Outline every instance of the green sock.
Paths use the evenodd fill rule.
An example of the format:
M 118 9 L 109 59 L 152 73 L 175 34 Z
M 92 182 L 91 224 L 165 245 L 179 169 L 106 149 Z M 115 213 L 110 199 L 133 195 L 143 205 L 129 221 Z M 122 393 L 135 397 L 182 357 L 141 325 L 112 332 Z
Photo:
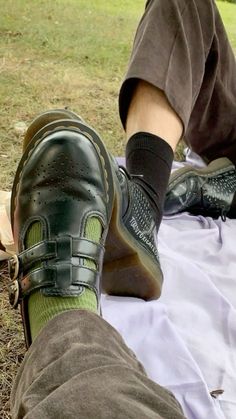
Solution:
M 96 313 L 98 312 L 97 299 L 94 291 L 86 287 L 80 296 L 72 297 L 46 297 L 39 291 L 35 292 L 29 297 L 28 306 L 29 321 L 32 340 L 34 340 L 40 331 L 48 321 L 58 314 L 65 311 L 73 309 L 86 309 Z M 85 230 L 85 238 L 98 242 L 99 242 L 102 234 L 102 227 L 99 219 L 92 217 L 88 220 Z M 26 246 L 29 247 L 42 240 L 42 231 L 40 222 L 36 222 L 28 229 L 26 240 Z M 95 265 L 93 261 L 88 259 L 83 259 L 83 264 L 88 267 L 95 268 Z

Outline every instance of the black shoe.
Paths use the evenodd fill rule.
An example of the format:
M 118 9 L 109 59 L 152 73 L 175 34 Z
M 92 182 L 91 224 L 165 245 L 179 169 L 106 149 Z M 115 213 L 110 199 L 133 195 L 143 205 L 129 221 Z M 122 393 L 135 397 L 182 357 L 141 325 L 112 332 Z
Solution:
M 199 214 L 206 216 L 210 216 L 214 218 L 221 216 L 223 220 L 232 210 L 231 206 L 236 189 L 236 174 L 235 167 L 229 159 L 225 158 L 220 158 L 213 161 L 206 167 L 199 169 L 189 166 L 177 170 L 171 175 L 165 200 L 164 207 L 164 215 L 172 215 L 186 211 L 196 215 Z
M 163 279 L 163 276 L 160 265 L 156 241 L 156 211 L 152 205 L 146 193 L 128 174 L 125 169 L 119 168 L 115 160 L 111 156 L 111 161 L 113 180 L 115 187 L 115 201 L 110 225 L 106 242 L 106 248 L 103 268 L 102 283 L 103 290 L 109 294 L 142 298 L 146 300 L 154 299 L 160 296 Z M 28 143 L 33 135 L 41 128 L 47 130 L 46 124 L 54 120 L 58 124 L 63 123 L 59 120 L 67 119 L 68 125 L 70 120 L 75 120 L 90 129 L 82 119 L 81 117 L 66 109 L 58 109 L 45 112 L 35 119 L 30 126 L 25 137 L 25 143 Z
M 160 296 L 163 279 L 163 275 L 161 270 L 157 246 L 156 211 L 143 188 L 132 179 L 124 168 L 118 167 L 117 163 L 113 160 L 115 192 L 115 201 L 109 230 L 106 242 L 106 249 L 103 268 L 102 283 L 103 289 L 109 294 L 130 296 L 142 298 L 146 300 L 156 299 Z
M 100 296 L 100 276 L 102 268 L 106 237 L 113 207 L 114 193 L 113 179 L 110 159 L 102 142 L 95 132 L 90 128 L 78 121 L 61 120 L 50 123 L 39 130 L 28 143 L 17 170 L 12 191 L 11 210 L 11 221 L 15 243 L 19 253 L 18 257 L 11 259 L 9 263 L 10 274 L 12 282 L 9 288 L 11 304 L 16 307 L 20 302 L 27 348 L 31 342 L 28 314 L 28 300 L 30 294 L 40 289 L 44 296 L 77 296 L 81 294 L 86 286 L 96 293 L 99 304 Z M 99 244 L 84 238 L 86 221 L 91 216 L 99 217 L 103 227 L 103 233 Z M 26 248 L 26 235 L 29 228 L 34 222 L 40 222 L 43 230 L 43 239 L 30 248 Z M 81 258 L 87 257 L 93 261 L 97 268 L 91 269 L 81 264 Z

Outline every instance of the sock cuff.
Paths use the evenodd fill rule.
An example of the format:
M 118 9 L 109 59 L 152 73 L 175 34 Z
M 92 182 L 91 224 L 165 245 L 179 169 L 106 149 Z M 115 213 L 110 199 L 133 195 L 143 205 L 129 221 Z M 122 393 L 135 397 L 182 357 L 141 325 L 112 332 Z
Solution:
M 171 169 L 172 164 L 174 156 L 174 153 L 170 145 L 164 140 L 160 137 L 150 133 L 146 132 L 139 132 L 131 136 L 127 143 L 126 150 L 126 159 L 128 160 L 133 152 L 139 150 L 143 150 L 148 151 L 153 154 L 158 156 L 158 158 L 162 157 L 162 159 L 168 166 Z

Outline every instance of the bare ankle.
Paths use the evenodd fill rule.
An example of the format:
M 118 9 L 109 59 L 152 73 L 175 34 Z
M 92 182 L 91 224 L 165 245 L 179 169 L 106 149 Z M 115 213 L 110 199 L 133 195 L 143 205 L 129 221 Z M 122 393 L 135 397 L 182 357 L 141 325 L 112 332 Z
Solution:
M 134 134 L 138 132 L 147 132 L 158 136 L 164 139 L 171 147 L 175 151 L 176 147 L 182 136 L 183 132 L 183 124 L 181 120 L 170 104 L 163 91 L 147 82 L 140 80 L 137 85 L 132 98 L 129 108 L 126 123 L 126 128 L 127 140 Z

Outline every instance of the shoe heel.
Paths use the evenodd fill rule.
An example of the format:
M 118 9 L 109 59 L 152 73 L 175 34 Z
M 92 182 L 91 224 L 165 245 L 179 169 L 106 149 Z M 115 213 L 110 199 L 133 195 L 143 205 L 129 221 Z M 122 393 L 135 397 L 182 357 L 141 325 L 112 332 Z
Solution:
M 171 174 L 168 186 L 168 191 L 174 187 L 176 182 L 179 182 L 182 177 L 183 176 L 188 173 L 188 174 L 192 173 L 196 175 L 203 176 L 208 176 L 214 174 L 214 175 L 221 171 L 223 171 L 226 169 L 232 168 L 233 170 L 234 166 L 233 163 L 227 158 L 226 157 L 222 157 L 212 161 L 210 164 L 205 167 L 201 168 L 197 168 L 190 166 L 186 166 L 176 170 Z
M 213 161 L 207 166 L 208 168 L 208 172 L 215 172 L 219 170 L 221 170 L 227 168 L 227 170 L 230 166 L 234 167 L 233 163 L 227 158 L 225 157 L 221 157 L 223 158 L 219 158 Z M 203 171 L 205 172 L 206 170 L 204 167 Z

